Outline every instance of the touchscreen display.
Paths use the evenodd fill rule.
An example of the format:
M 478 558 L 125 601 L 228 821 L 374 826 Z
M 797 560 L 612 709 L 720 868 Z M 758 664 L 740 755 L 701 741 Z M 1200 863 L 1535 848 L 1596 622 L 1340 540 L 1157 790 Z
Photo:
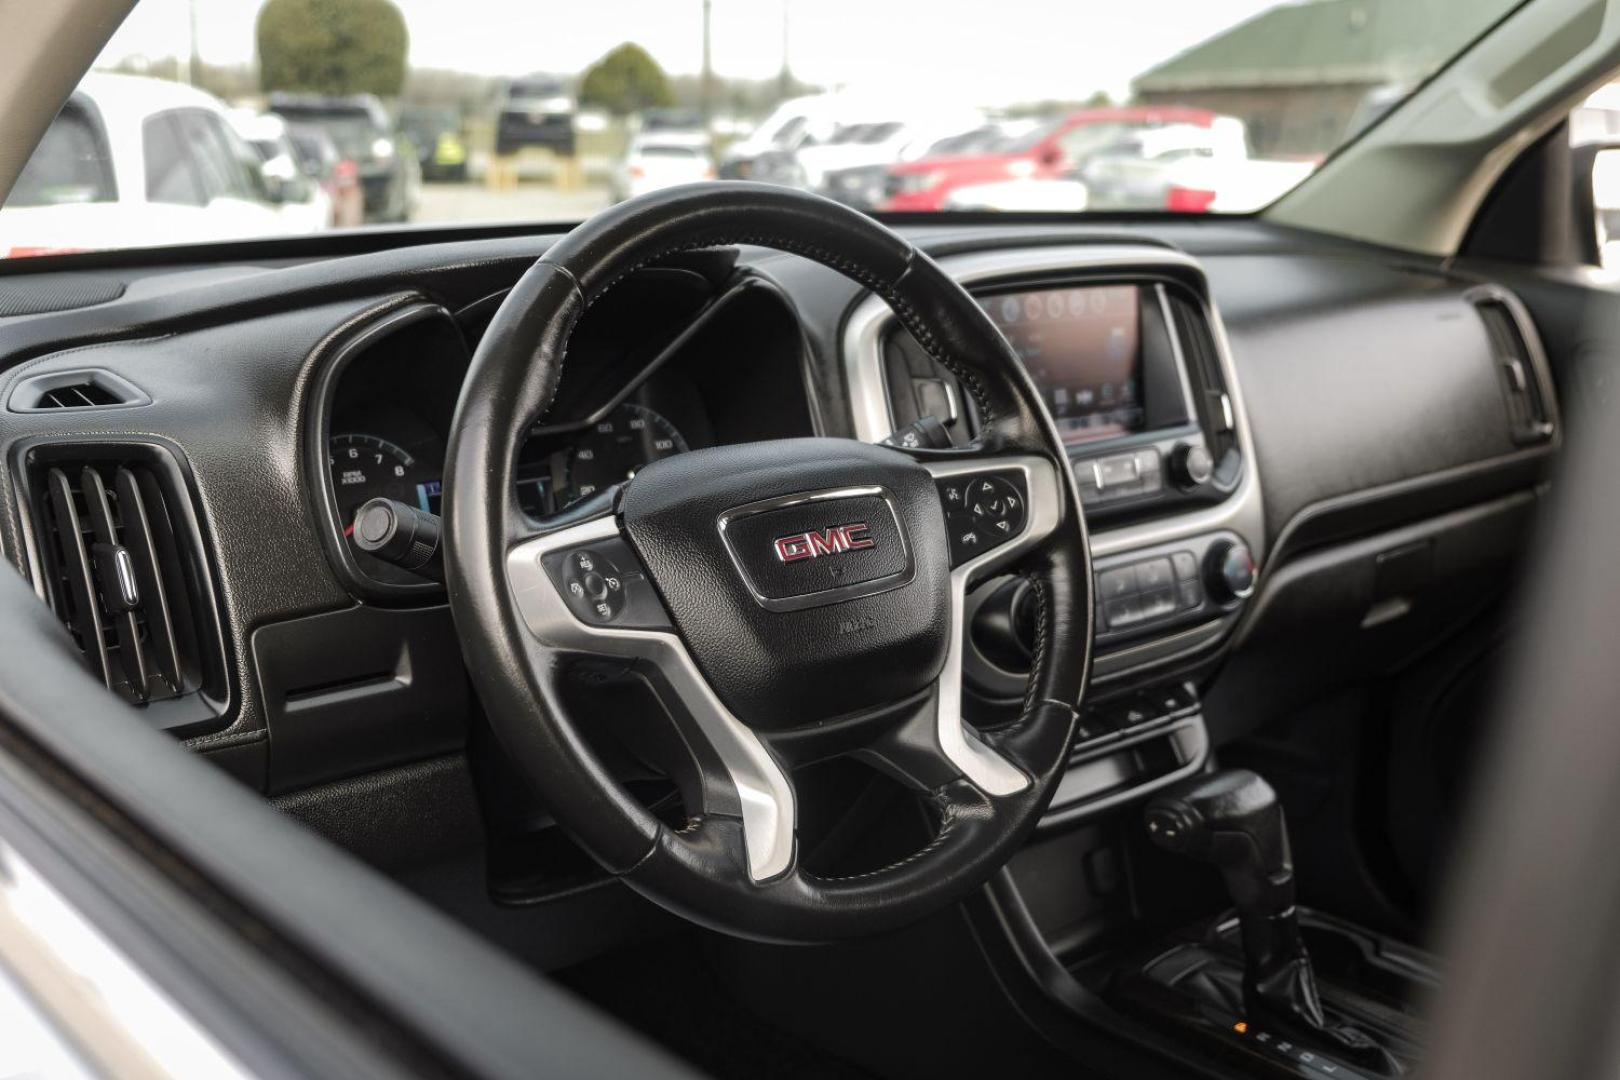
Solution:
M 1021 358 L 1045 400 L 1066 443 L 1073 444 L 1139 431 L 1144 427 L 1139 289 L 1132 285 L 1057 288 L 984 297 L 978 300 Z

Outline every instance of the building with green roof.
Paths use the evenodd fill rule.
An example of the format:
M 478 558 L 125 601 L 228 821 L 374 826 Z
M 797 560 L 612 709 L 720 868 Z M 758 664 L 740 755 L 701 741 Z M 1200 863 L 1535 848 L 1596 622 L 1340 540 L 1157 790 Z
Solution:
M 1266 157 L 1315 157 L 1327 153 L 1355 129 L 1378 116 L 1434 71 L 1436 64 L 1467 46 L 1465 35 L 1477 20 L 1456 17 L 1470 0 L 1311 0 L 1274 7 L 1145 71 L 1132 84 L 1134 98 L 1142 103 L 1199 106 L 1245 120 L 1253 153 Z

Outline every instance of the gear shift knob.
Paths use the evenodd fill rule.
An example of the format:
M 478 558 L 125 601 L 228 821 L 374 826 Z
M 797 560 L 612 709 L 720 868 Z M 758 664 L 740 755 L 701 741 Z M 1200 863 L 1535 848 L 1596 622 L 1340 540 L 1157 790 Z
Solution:
M 1200 776 L 1160 793 L 1149 802 L 1144 816 L 1150 837 L 1163 849 L 1214 864 L 1221 872 L 1239 916 L 1275 917 L 1291 910 L 1294 904 L 1293 869 L 1283 810 L 1272 788 L 1258 774 L 1245 770 L 1224 770 Z

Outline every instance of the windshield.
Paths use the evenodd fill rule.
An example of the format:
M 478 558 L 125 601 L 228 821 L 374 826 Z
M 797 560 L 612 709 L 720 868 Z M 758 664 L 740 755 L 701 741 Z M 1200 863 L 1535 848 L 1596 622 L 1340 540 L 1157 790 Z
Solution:
M 793 185 L 871 212 L 1255 212 L 1303 181 L 1335 150 L 1380 120 L 1521 0 L 1003 0 L 989 8 L 921 0 L 597 0 L 593 4 L 490 0 L 139 0 L 52 126 L 0 212 L 0 255 L 290 235 L 411 223 L 518 223 L 565 227 L 621 199 L 710 176 Z M 301 176 L 240 180 L 245 159 L 286 172 L 289 154 L 255 155 L 237 133 L 263 141 L 264 122 L 282 125 Z M 651 171 L 637 164 L 644 158 L 698 158 L 692 168 Z

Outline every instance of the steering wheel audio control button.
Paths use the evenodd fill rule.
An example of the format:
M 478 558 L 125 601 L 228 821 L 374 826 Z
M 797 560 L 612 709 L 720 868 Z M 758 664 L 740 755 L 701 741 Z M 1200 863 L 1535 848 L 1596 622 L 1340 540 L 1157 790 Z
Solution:
M 1014 538 L 1022 532 L 1027 522 L 1027 496 L 1020 479 L 1014 480 L 1015 474 L 982 474 L 939 481 L 938 487 L 941 503 L 946 515 L 953 566 L 959 565 Z
M 671 625 L 661 602 L 637 559 L 622 540 L 611 539 L 583 547 L 552 553 L 544 559 L 545 569 L 575 616 L 588 625 L 607 628 L 640 629 L 668 629 Z

